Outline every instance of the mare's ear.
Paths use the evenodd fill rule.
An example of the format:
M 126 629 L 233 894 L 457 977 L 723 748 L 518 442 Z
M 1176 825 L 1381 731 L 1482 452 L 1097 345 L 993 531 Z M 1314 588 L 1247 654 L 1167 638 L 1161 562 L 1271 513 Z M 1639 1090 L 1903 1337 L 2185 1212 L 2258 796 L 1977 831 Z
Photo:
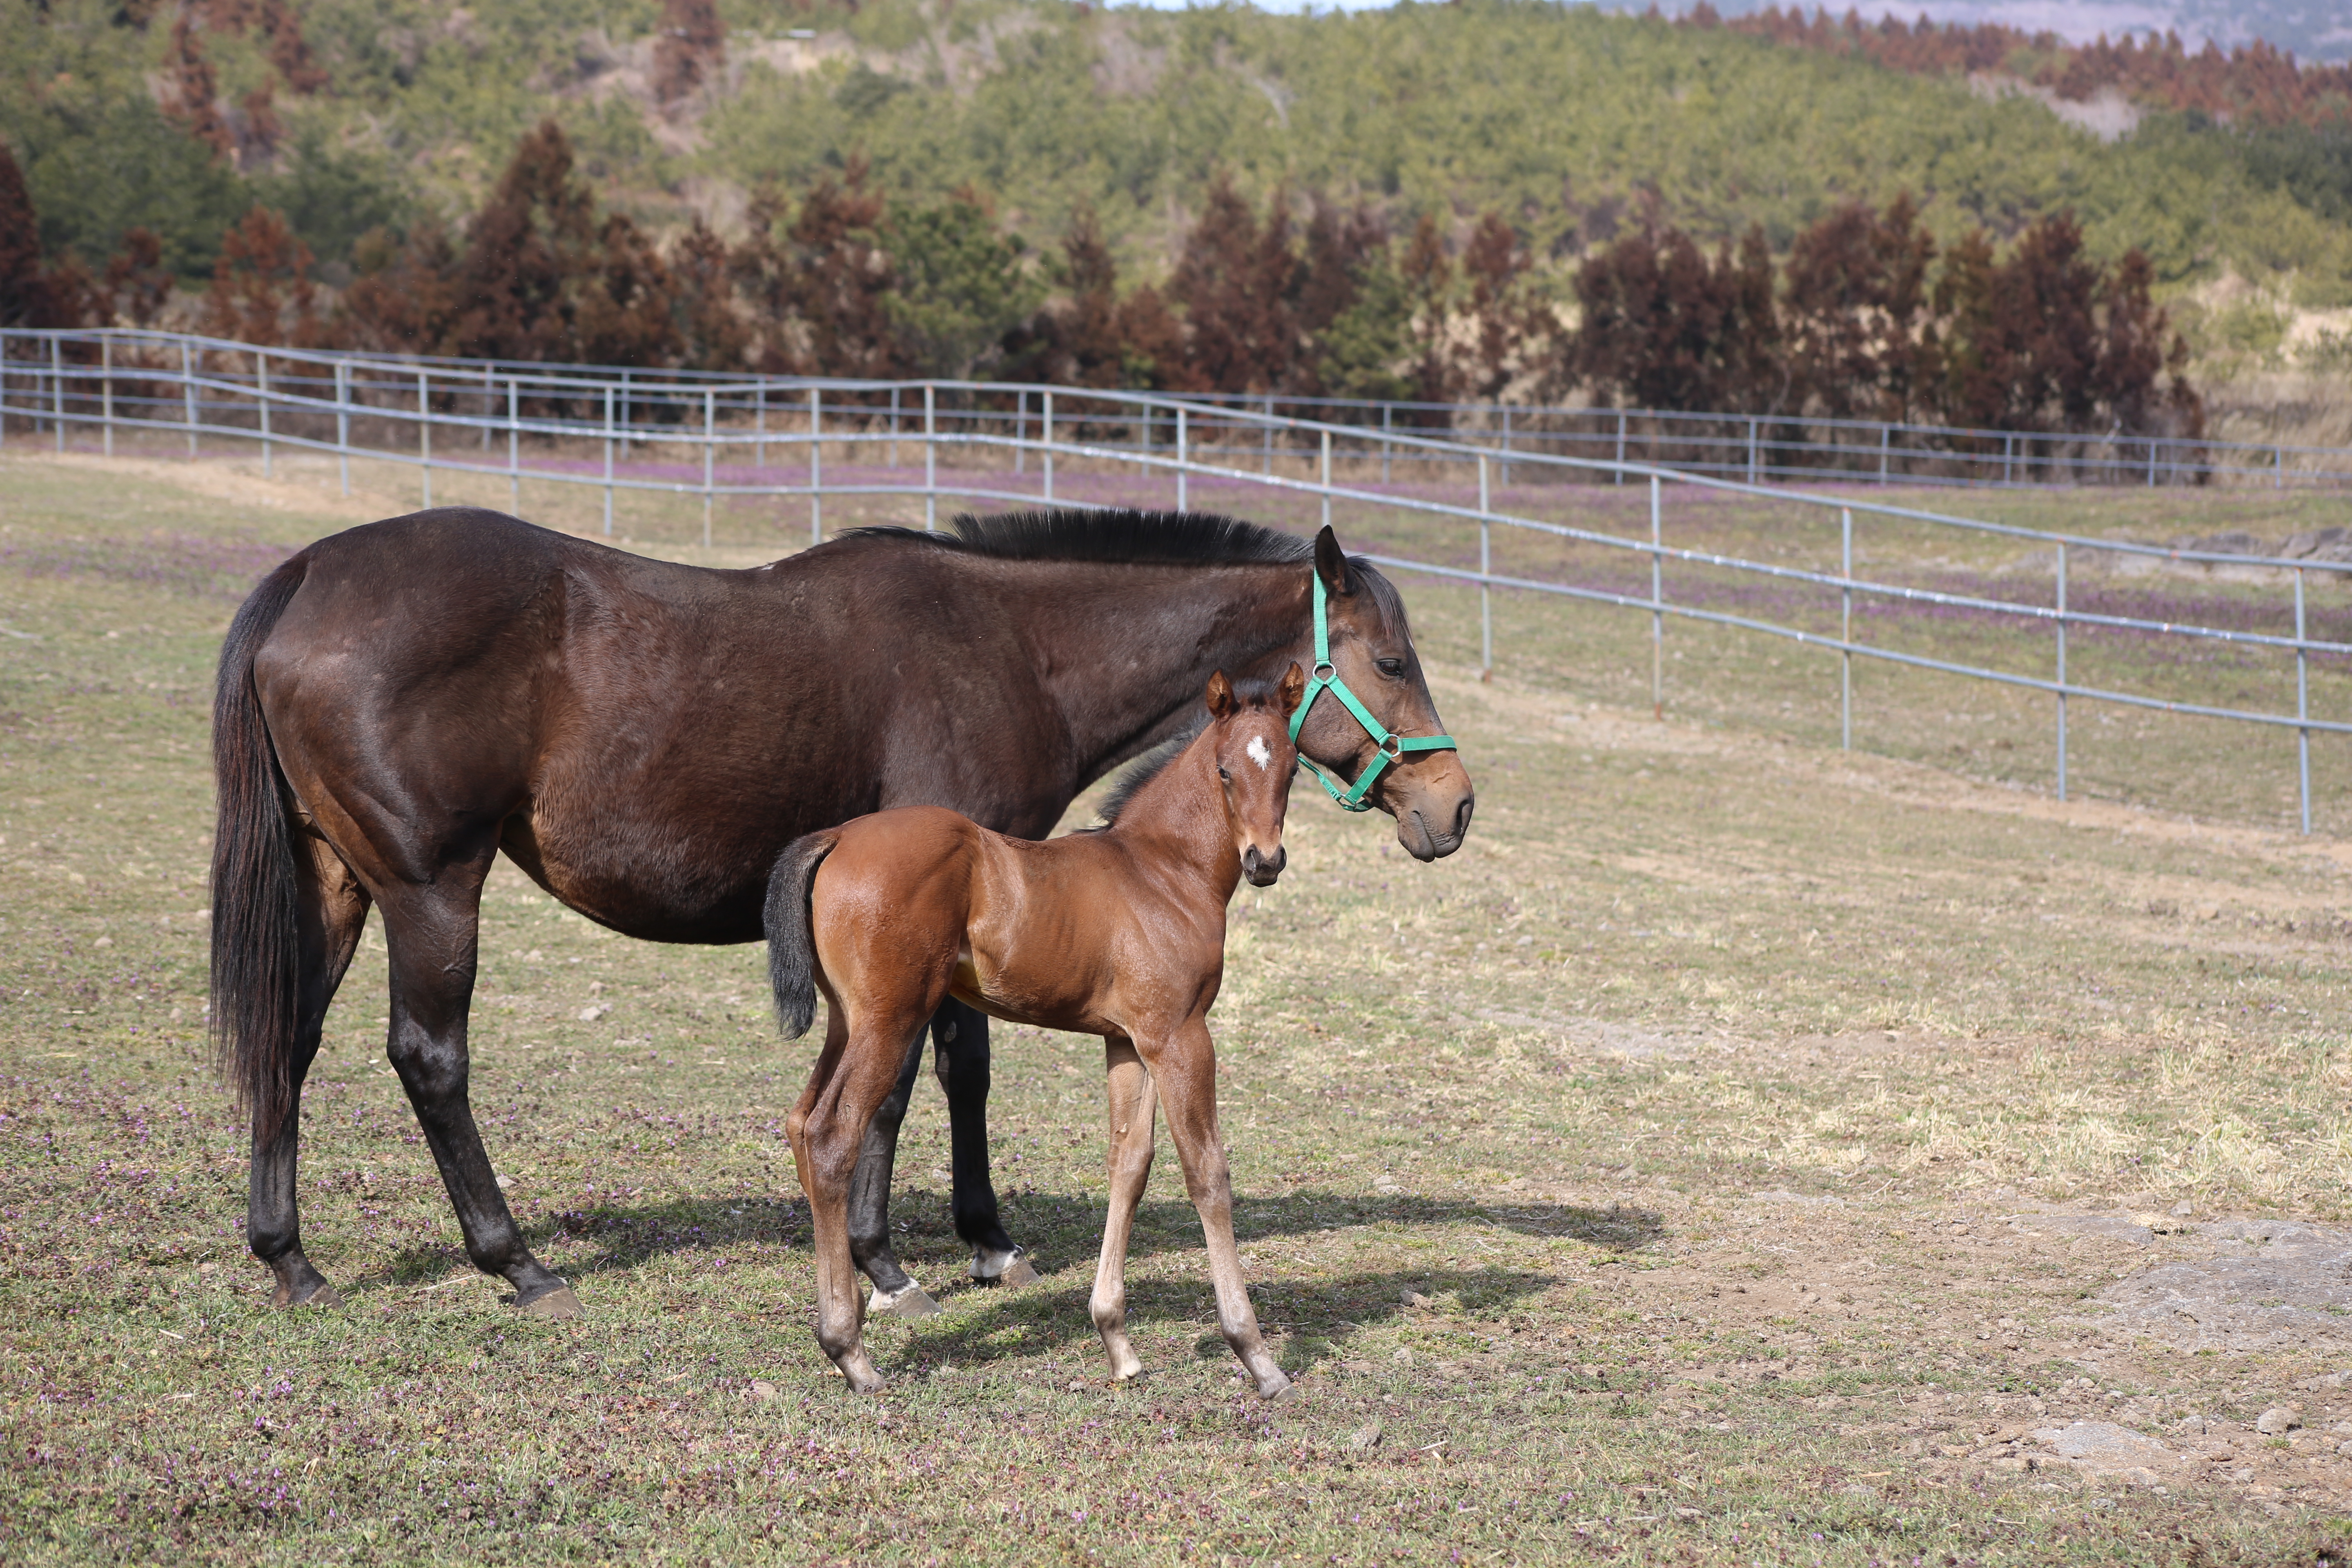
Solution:
M 1327 524 L 1318 533 L 1314 547 L 1315 569 L 1331 596 L 1347 597 L 1355 592 L 1355 581 L 1350 567 L 1331 527 Z
M 1306 677 L 1299 664 L 1293 660 L 1277 687 L 1283 716 L 1286 719 L 1296 711 L 1304 694 Z
M 1225 719 L 1234 711 L 1236 705 L 1234 694 L 1231 683 L 1223 671 L 1220 670 L 1213 674 L 1207 684 L 1205 698 L 1207 707 L 1213 718 L 1221 721 Z

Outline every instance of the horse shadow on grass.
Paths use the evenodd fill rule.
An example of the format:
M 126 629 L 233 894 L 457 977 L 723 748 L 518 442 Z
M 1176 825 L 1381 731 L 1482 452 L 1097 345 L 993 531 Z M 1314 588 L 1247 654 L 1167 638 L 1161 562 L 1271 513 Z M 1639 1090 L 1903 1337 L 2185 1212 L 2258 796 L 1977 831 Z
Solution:
M 1305 1190 L 1277 1195 L 1236 1197 L 1234 1215 L 1236 1241 L 1244 1247 L 1349 1230 L 1417 1229 L 1462 1226 L 1532 1238 L 1578 1240 L 1617 1255 L 1642 1251 L 1664 1237 L 1664 1221 L 1654 1211 L 1629 1206 L 1604 1208 L 1551 1203 L 1495 1205 L 1415 1196 Z M 560 1236 L 595 1249 L 566 1259 L 567 1274 L 576 1282 L 603 1272 L 636 1268 L 656 1257 L 698 1251 L 723 1258 L 733 1249 L 809 1244 L 808 1213 L 795 1194 L 765 1199 L 690 1197 L 647 1205 L 601 1205 L 533 1219 L 524 1228 L 536 1247 Z M 1049 1273 L 1092 1265 L 1099 1247 L 1106 1201 L 1097 1195 L 1023 1190 L 1002 1197 L 1003 1218 Z M 970 1255 L 949 1224 L 947 1195 L 915 1185 L 894 1194 L 895 1242 L 900 1259 L 921 1279 L 960 1276 Z M 1199 1218 L 1189 1200 L 1172 1197 L 1140 1204 L 1129 1252 L 1130 1261 L 1203 1249 Z M 1252 1273 L 1281 1270 L 1278 1256 L 1256 1261 Z M 446 1258 L 442 1249 L 419 1248 L 434 1260 Z M 424 1278 L 442 1263 L 415 1269 Z

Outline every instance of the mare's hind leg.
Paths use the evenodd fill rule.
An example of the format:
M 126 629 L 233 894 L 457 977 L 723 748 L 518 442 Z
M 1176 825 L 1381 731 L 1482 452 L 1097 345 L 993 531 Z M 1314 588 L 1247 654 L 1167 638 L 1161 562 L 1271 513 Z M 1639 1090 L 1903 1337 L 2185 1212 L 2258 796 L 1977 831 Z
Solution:
M 388 1052 L 430 1147 L 461 1226 L 468 1256 L 482 1271 L 502 1277 L 515 1287 L 517 1306 L 537 1316 L 579 1317 L 582 1307 L 566 1283 L 543 1267 L 526 1246 L 496 1180 L 468 1102 L 467 1016 L 476 970 L 479 891 L 495 847 L 486 843 L 477 858 L 444 867 L 435 882 L 387 889 L 381 900 L 391 972 L 391 1013 Z
M 1265 1398 L 1276 1397 L 1291 1385 L 1266 1349 L 1245 1289 L 1233 1229 L 1230 1174 L 1216 1117 L 1213 1045 L 1204 1021 L 1194 1017 L 1164 1038 L 1154 1040 L 1139 1034 L 1134 1040 L 1160 1090 L 1190 1195 L 1202 1220 L 1222 1331 Z
M 952 1211 L 957 1236 L 973 1248 L 972 1279 L 1015 1287 L 1034 1282 L 1040 1277 L 1024 1254 L 1003 1229 L 989 1169 L 986 1103 L 991 1083 L 989 1016 L 979 1010 L 951 997 L 944 1001 L 932 1021 L 937 1074 L 948 1101 L 951 1136 Z
M 370 900 L 339 857 L 322 840 L 303 837 L 296 845 L 299 973 L 297 1025 L 289 1071 L 293 1091 L 288 1113 L 273 1130 L 255 1121 L 248 1199 L 247 1245 L 276 1276 L 275 1305 L 339 1306 L 340 1295 L 310 1262 L 301 1249 L 297 1192 L 301 1088 L 320 1044 L 324 1018 L 362 932 Z
M 872 1309 L 910 1318 L 931 1316 L 940 1311 L 937 1301 L 910 1277 L 897 1259 L 889 1239 L 888 1204 L 894 1172 L 897 1142 L 920 1062 L 921 1037 L 919 1032 L 911 1041 L 892 1091 L 877 1110 L 866 1132 L 847 1196 L 847 1226 L 852 1258 L 875 1285 Z
M 1122 1380 L 1137 1376 L 1144 1370 L 1127 1336 L 1124 1265 L 1137 1208 L 1146 1186 L 1153 1156 L 1156 1092 L 1152 1079 L 1129 1039 L 1114 1037 L 1106 1042 L 1110 1138 L 1108 1145 L 1109 1198 L 1096 1279 L 1090 1302 L 1090 1314 L 1104 1342 L 1113 1377 Z

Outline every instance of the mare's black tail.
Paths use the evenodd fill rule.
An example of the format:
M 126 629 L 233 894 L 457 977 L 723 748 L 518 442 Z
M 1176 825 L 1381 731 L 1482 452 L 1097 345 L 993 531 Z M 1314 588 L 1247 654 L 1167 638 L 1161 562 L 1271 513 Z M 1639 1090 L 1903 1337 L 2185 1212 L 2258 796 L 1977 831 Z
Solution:
M 814 1021 L 817 991 L 811 903 L 812 882 L 821 864 L 837 842 L 838 834 L 829 830 L 807 835 L 791 843 L 781 855 L 771 875 L 764 912 L 772 989 L 780 1026 L 786 1038 L 799 1038 Z
M 244 602 L 226 634 L 217 675 L 213 734 L 217 800 L 211 889 L 210 1026 L 218 1064 L 243 1106 L 254 1114 L 257 1137 L 267 1141 L 293 1110 L 290 1065 L 298 1031 L 300 980 L 297 874 L 283 780 L 252 679 L 255 655 L 305 579 L 308 557 L 299 554 L 270 574 Z

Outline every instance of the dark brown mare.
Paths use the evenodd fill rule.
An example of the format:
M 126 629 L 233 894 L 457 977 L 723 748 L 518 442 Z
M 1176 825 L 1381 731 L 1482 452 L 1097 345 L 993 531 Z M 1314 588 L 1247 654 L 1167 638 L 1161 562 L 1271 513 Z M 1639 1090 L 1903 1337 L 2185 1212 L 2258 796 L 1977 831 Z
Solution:
M 1191 1198 L 1202 1220 L 1222 1331 L 1265 1397 L 1290 1386 L 1266 1350 L 1244 1285 L 1233 1229 L 1230 1174 L 1217 1123 L 1214 1050 L 1206 1018 L 1222 984 L 1227 906 L 1240 879 L 1271 886 L 1284 868 L 1283 822 L 1297 761 L 1286 723 L 1303 696 L 1307 676 L 1294 662 L 1276 688 L 1236 690 L 1221 671 L 1206 685 L 1207 728 L 1167 760 L 1124 782 L 1104 827 L 1038 844 L 1003 837 L 939 807 L 894 809 L 800 838 L 782 853 L 770 883 L 766 915 L 772 984 L 786 1036 L 806 1032 L 819 989 L 828 1004 L 826 1041 L 788 1125 L 797 1171 L 811 1205 L 818 1282 L 818 1342 L 853 1387 L 863 1394 L 884 1386 L 861 1344 L 864 1312 L 848 1237 L 847 1196 L 867 1128 L 935 1011 L 950 995 L 998 1019 L 1103 1037 L 1109 1093 L 1109 1202 L 1090 1309 L 1117 1380 L 1143 1371 L 1126 1331 L 1124 1255 L 1153 1155 L 1155 1100 L 1162 1100 Z
M 1207 515 L 1059 513 L 958 521 L 955 535 L 862 530 L 755 571 L 708 570 L 640 558 L 486 511 L 447 508 L 360 527 L 310 544 L 269 575 L 239 610 L 224 646 L 214 730 L 219 796 L 213 889 L 213 1023 L 253 1122 L 248 1245 L 275 1272 L 281 1304 L 336 1300 L 302 1251 L 296 1199 L 299 1095 L 330 1003 L 375 906 L 390 954 L 388 1051 L 451 1196 L 472 1261 L 511 1283 L 525 1310 L 568 1316 L 576 1298 L 530 1254 L 499 1189 L 467 1098 L 479 890 L 499 850 L 565 905 L 619 932 L 656 941 L 720 943 L 759 941 L 767 879 L 782 847 L 804 833 L 894 805 L 938 804 L 1015 837 L 1042 837 L 1083 786 L 1182 727 L 1212 670 L 1262 680 L 1311 657 L 1312 578 L 1328 588 L 1332 664 L 1385 723 L 1409 735 L 1440 731 L 1395 591 L 1323 532 L 1313 544 Z M 954 1220 L 983 1278 L 1019 1267 L 987 1178 L 985 1016 L 951 1002 L 932 1023 L 953 1129 Z M 1451 853 L 1468 827 L 1473 791 L 1448 751 L 1409 755 L 1378 773 L 1373 798 L 1419 859 Z M 852 1208 L 853 1248 L 879 1289 L 910 1289 L 887 1242 L 891 1154 L 917 1059 L 912 1054 L 861 1158 Z M 1306 755 L 1350 777 L 1380 761 L 1372 741 L 1338 700 L 1315 700 L 1298 741 Z

